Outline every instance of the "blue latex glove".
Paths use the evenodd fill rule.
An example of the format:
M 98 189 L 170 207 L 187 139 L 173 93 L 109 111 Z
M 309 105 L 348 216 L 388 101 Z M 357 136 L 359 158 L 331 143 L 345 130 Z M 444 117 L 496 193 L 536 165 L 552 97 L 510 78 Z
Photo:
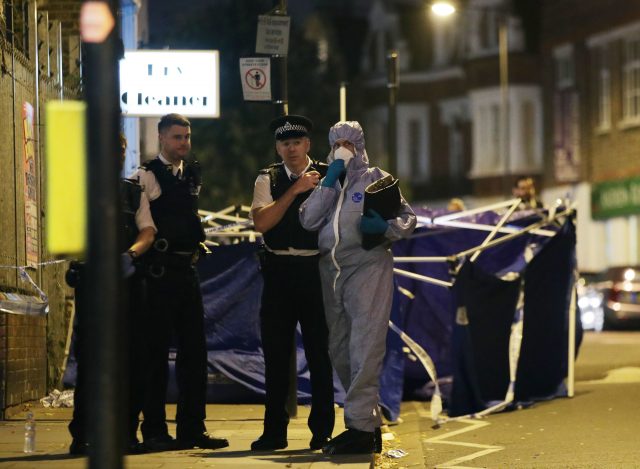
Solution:
M 344 160 L 340 159 L 335 159 L 329 166 L 326 175 L 321 184 L 321 186 L 326 187 L 333 187 L 335 183 L 343 172 L 345 171 L 345 167 Z
M 367 214 L 363 215 L 361 219 L 360 225 L 360 229 L 362 233 L 371 234 L 381 234 L 385 233 L 388 227 L 387 221 L 382 218 L 375 210 L 369 209 Z
M 135 268 L 133 264 L 133 260 L 131 256 L 126 252 L 121 254 L 121 261 L 122 275 L 124 279 L 131 277 L 135 272 Z

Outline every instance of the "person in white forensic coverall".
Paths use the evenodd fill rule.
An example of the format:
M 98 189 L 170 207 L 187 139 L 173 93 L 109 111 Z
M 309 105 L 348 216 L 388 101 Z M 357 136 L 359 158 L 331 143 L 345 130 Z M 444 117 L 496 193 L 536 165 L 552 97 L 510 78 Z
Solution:
M 330 165 L 326 175 L 300 208 L 300 221 L 305 229 L 319 231 L 320 269 L 326 318 L 329 330 L 329 350 L 333 365 L 346 391 L 344 410 L 346 431 L 329 441 L 322 451 L 328 454 L 364 453 L 381 452 L 380 427 L 382 422 L 378 405 L 379 378 L 385 352 L 387 332 L 393 294 L 393 257 L 389 247 L 391 242 L 410 235 L 416 224 L 416 215 L 401 196 L 401 206 L 395 219 L 385 220 L 375 212 L 362 213 L 365 189 L 370 184 L 389 174 L 377 167 L 370 168 L 365 146 L 363 130 L 358 122 L 337 122 L 329 131 L 330 152 L 327 161 Z M 362 249 L 362 233 L 383 234 L 388 241 L 370 250 Z

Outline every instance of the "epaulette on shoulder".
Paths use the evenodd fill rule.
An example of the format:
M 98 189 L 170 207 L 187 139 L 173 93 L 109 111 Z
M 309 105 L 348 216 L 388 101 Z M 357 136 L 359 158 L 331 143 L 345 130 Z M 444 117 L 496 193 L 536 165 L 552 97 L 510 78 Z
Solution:
M 279 162 L 277 163 L 273 163 L 266 168 L 261 169 L 259 172 L 261 174 L 268 174 L 275 170 L 276 170 L 284 165 L 284 163 L 283 162 Z
M 146 171 L 150 171 L 155 166 L 159 165 L 164 166 L 164 163 L 158 158 L 153 158 L 142 163 L 138 168 Z
M 121 180 L 125 183 L 126 183 L 138 186 L 140 185 L 140 177 L 138 176 L 134 178 L 124 178 Z

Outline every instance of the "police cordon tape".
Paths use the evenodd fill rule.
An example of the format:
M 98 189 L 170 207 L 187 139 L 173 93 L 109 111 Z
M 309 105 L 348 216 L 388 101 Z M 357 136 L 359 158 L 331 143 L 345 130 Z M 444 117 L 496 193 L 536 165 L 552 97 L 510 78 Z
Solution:
M 21 280 L 25 282 L 29 283 L 34 287 L 38 294 L 40 298 L 43 302 L 48 302 L 48 296 L 44 292 L 35 282 L 30 276 L 26 270 L 27 268 L 31 268 L 33 266 L 22 266 L 0 265 L 0 268 L 10 269 L 14 269 L 18 270 Z M 44 266 L 62 263 L 70 262 L 66 260 L 57 260 L 55 261 L 49 261 L 35 264 L 35 266 Z
M 57 260 L 38 263 L 32 266 L 4 265 L 0 265 L 0 269 L 10 269 L 17 270 L 21 281 L 28 283 L 35 289 L 41 302 L 31 301 L 31 297 L 16 293 L 0 292 L 0 311 L 12 314 L 41 315 L 47 314 L 49 310 L 47 294 L 43 291 L 31 277 L 27 271 L 28 268 L 32 268 L 70 262 L 66 260 Z
M 204 231 L 206 235 L 222 232 L 232 229 L 239 228 L 245 228 L 253 225 L 253 221 L 249 220 L 241 222 L 235 223 L 213 227 L 205 228 Z

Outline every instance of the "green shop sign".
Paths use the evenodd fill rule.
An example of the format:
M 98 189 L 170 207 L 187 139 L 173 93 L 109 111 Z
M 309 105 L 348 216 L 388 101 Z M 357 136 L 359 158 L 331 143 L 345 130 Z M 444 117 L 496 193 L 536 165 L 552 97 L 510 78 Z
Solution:
M 628 179 L 612 181 L 594 184 L 591 197 L 592 205 L 592 217 L 595 219 L 603 219 L 621 216 L 640 214 L 640 176 Z

